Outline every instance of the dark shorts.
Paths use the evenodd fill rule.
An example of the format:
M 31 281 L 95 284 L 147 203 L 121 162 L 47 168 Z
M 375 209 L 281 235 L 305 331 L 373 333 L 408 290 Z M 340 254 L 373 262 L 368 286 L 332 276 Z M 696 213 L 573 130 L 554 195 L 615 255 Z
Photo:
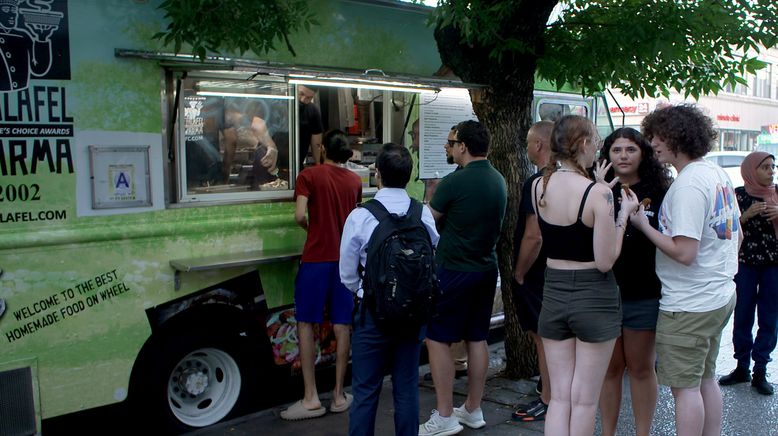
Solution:
M 328 309 L 329 319 L 334 324 L 351 324 L 354 304 L 353 293 L 346 288 L 340 281 L 338 262 L 301 262 L 299 268 L 295 284 L 295 314 L 297 321 L 312 323 L 322 323 L 324 316 L 325 305 Z
M 652 299 L 630 300 L 622 300 L 623 323 L 623 327 L 633 330 L 656 330 L 657 321 L 659 312 L 659 298 Z
M 427 337 L 437 342 L 446 343 L 458 342 L 462 340 L 474 342 L 485 341 L 488 337 L 493 303 L 496 289 L 497 275 L 497 269 L 481 272 L 464 272 L 454 271 L 439 267 L 437 271 L 441 294 L 436 303 L 433 315 L 428 325 Z
M 596 269 L 576 270 L 560 270 L 547 268 L 546 273 L 542 307 L 539 320 L 538 333 L 541 337 L 556 340 L 563 340 L 575 337 L 585 342 L 604 342 L 620 336 L 622 316 L 619 291 L 612 272 L 603 273 Z
M 512 282 L 513 290 L 513 300 L 515 305 L 520 326 L 524 332 L 538 332 L 538 322 L 543 300 L 543 284 L 526 282 L 520 286 L 514 279 Z

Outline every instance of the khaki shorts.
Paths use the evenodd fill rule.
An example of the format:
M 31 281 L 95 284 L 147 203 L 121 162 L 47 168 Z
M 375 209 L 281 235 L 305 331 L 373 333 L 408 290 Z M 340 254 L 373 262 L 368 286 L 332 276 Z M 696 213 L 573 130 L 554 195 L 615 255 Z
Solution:
M 658 361 L 657 376 L 660 384 L 677 388 L 690 388 L 700 386 L 701 380 L 715 377 L 716 361 L 719 350 L 722 331 L 733 311 L 737 299 L 734 294 L 729 303 L 721 308 L 707 312 L 675 312 L 659 311 L 656 333 L 656 349 Z

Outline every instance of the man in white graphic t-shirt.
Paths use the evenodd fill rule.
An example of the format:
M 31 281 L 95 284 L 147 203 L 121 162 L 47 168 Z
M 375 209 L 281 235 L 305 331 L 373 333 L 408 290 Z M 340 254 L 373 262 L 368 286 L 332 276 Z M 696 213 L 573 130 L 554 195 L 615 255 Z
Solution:
M 660 383 L 671 387 L 675 401 L 676 431 L 679 436 L 720 434 L 723 407 L 721 394 L 715 378 L 715 367 L 722 331 L 732 313 L 735 303 L 735 284 L 733 280 L 738 267 L 738 249 L 742 236 L 739 226 L 739 210 L 731 181 L 722 169 L 702 158 L 710 149 L 717 135 L 709 118 L 693 105 L 680 105 L 658 109 L 645 118 L 642 125 L 643 134 L 649 139 L 659 161 L 674 166 L 679 174 L 667 192 L 659 212 L 659 230 L 653 229 L 641 209 L 630 218 L 634 226 L 641 230 L 657 246 L 656 271 L 663 287 L 656 333 L 658 364 L 657 376 Z

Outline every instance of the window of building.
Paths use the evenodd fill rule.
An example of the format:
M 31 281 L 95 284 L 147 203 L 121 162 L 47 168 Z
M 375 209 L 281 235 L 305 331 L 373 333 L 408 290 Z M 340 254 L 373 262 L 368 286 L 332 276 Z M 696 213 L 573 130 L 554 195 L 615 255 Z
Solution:
M 731 84 L 726 84 L 724 89 L 726 92 L 733 93 L 739 95 L 748 95 L 748 86 L 742 84 L 738 82 L 734 88 Z M 743 78 L 750 84 L 754 83 L 754 76 L 747 73 Z
M 751 151 L 756 149 L 757 142 L 757 138 L 760 132 L 736 130 L 719 130 L 719 151 Z
M 764 68 L 757 71 L 754 78 L 754 93 L 753 95 L 757 97 L 770 98 L 771 96 L 772 74 L 772 65 L 768 65 Z

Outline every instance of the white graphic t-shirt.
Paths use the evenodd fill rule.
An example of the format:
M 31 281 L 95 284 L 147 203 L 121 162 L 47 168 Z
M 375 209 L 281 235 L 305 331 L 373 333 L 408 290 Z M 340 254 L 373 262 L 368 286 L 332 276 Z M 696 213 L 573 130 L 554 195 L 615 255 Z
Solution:
M 688 267 L 672 259 L 660 250 L 656 250 L 656 272 L 662 284 L 661 310 L 673 312 L 705 312 L 721 308 L 730 301 L 735 290 L 734 276 L 738 267 L 738 238 L 740 213 L 732 184 L 725 172 L 713 163 L 701 160 L 693 162 L 684 167 L 667 192 L 659 212 L 659 231 L 672 237 L 683 236 L 700 241 L 699 252 L 694 262 Z

